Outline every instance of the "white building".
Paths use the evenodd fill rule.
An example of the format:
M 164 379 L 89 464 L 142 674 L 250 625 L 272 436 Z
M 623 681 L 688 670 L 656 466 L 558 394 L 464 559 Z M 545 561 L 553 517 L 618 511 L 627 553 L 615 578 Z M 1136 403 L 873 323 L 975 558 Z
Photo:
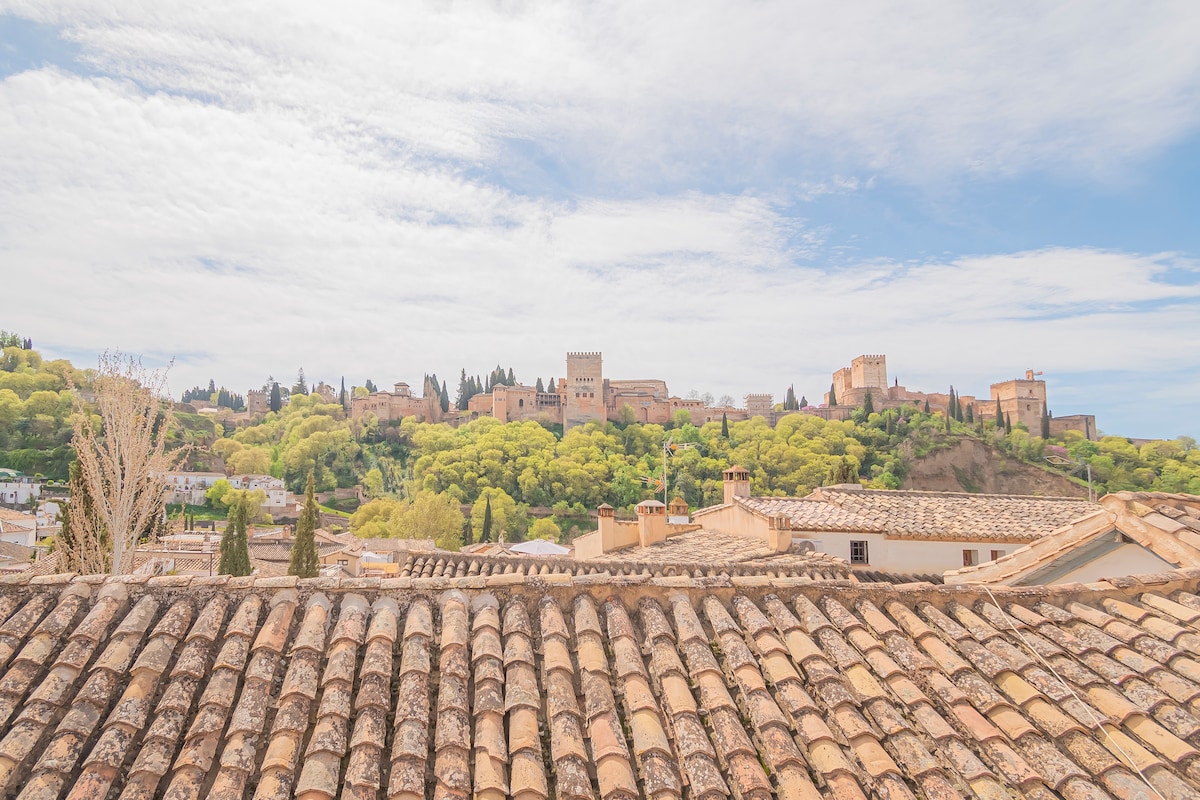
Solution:
M 163 474 L 163 479 L 168 488 L 166 503 L 186 503 L 194 505 L 202 505 L 205 501 L 205 493 L 219 480 L 227 480 L 225 473 L 213 472 L 194 472 L 180 471 Z
M 0 541 L 16 544 L 31 548 L 36 544 L 38 528 L 35 515 L 0 507 Z
M 882 571 L 937 577 L 943 573 L 996 560 L 1049 535 L 1073 521 L 1097 513 L 1100 505 L 1074 498 L 907 491 L 869 491 L 856 484 L 823 487 L 802 498 L 756 497 L 750 495 L 750 473 L 738 466 L 725 471 L 725 503 L 696 511 L 691 519 L 708 531 L 757 537 L 783 552 L 797 544 L 810 543 L 814 550 L 844 559 L 858 572 Z
M 31 500 L 35 500 L 41 495 L 42 483 L 31 477 L 9 470 L 0 470 L 0 503 L 15 505 L 27 505 Z
M 255 490 L 262 490 L 266 495 L 266 501 L 262 504 L 264 509 L 281 508 L 289 504 L 288 492 L 284 480 L 268 475 L 255 475 L 250 474 L 232 476 L 227 478 L 234 489 Z

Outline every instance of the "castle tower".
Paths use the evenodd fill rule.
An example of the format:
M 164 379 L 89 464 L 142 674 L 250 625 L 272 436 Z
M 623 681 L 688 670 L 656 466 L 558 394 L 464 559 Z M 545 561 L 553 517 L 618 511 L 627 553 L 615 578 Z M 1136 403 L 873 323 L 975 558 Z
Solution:
M 606 409 L 602 368 L 602 354 L 598 352 L 568 352 L 567 357 L 567 376 L 565 382 L 565 404 L 563 422 L 565 430 L 593 420 L 606 420 Z
M 851 380 L 853 388 L 873 388 L 886 389 L 888 385 L 885 355 L 861 355 L 851 361 Z

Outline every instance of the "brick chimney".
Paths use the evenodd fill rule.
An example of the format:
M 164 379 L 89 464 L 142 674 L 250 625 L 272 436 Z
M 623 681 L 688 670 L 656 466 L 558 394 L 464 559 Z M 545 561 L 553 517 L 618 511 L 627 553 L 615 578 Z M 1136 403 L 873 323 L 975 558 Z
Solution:
M 778 553 L 788 552 L 791 546 L 792 541 L 791 522 L 790 517 L 781 513 L 768 516 L 768 546 Z
M 750 496 L 750 476 L 748 470 L 735 465 L 723 472 L 724 488 L 724 504 L 733 504 L 735 496 L 745 498 Z
M 658 500 L 647 500 L 639 504 L 636 509 L 638 517 L 640 546 L 646 547 L 666 540 L 667 528 L 666 515 L 667 507 Z
M 615 510 L 611 505 L 604 503 L 598 507 L 597 512 L 600 543 L 600 553 L 610 552 L 615 549 Z

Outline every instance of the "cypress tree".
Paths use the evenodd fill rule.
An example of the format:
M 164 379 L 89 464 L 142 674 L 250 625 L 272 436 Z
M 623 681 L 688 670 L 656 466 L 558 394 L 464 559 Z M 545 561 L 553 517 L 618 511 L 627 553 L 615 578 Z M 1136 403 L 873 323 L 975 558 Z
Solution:
M 1048 411 L 1044 409 L 1041 420 L 1041 437 L 1046 440 L 1050 439 L 1050 415 Z
M 305 578 L 318 576 L 320 567 L 315 541 L 315 532 L 318 520 L 318 508 L 315 497 L 315 478 L 310 472 L 307 482 L 304 508 L 298 521 L 287 574 Z
M 931 411 L 929 401 L 927 397 L 924 404 L 924 413 L 928 414 L 932 412 Z
M 507 385 L 511 386 L 515 386 L 515 378 L 514 373 L 511 367 L 507 370 L 506 381 Z
M 858 477 L 852 463 L 847 457 L 843 456 L 840 460 L 831 470 L 829 479 L 831 484 L 846 484 L 858 482 Z
M 723 412 L 722 416 L 721 429 L 721 434 L 722 438 L 729 439 L 729 430 L 728 423 L 727 414 Z
M 492 514 L 490 503 L 490 495 L 485 500 L 485 508 L 482 523 L 480 542 L 491 542 Z
M 338 402 L 344 409 L 347 408 L 347 393 L 345 385 L 344 376 L 342 376 L 340 390 L 338 398 Z
M 464 522 L 462 534 L 462 542 L 463 546 L 469 545 L 473 543 L 473 533 L 470 519 L 468 516 Z
M 965 419 L 966 423 L 973 424 L 974 420 L 973 405 L 969 404 L 966 408 Z
M 442 413 L 448 412 L 450 403 L 446 382 L 443 380 L 441 384 L 440 393 L 440 402 Z
M 231 509 L 230 520 L 222 536 L 220 543 L 220 554 L 218 573 L 237 577 L 251 574 L 251 566 L 248 551 L 247 526 L 248 510 L 243 502 L 237 502 Z
M 829 407 L 833 407 L 837 405 L 837 398 L 835 392 L 834 386 L 831 382 L 831 385 L 829 395 L 829 401 L 828 403 Z
M 870 415 L 868 414 L 874 413 L 874 409 L 872 395 L 870 391 L 867 391 L 865 395 L 863 409 L 865 414 Z
M 281 410 L 282 406 L 282 402 L 280 388 L 278 382 L 273 382 L 272 385 L 269 400 L 269 409 L 273 412 L 277 412 Z
M 545 389 L 544 384 L 542 378 L 538 377 L 536 382 L 535 391 L 539 393 L 544 393 Z
M 809 405 L 806 396 L 802 395 L 799 402 L 798 408 L 802 409 L 807 407 Z
M 1005 419 L 1002 413 L 1000 401 L 996 399 L 995 420 L 996 429 L 998 430 L 1004 427 L 1005 423 Z
M 1011 433 L 1012 429 L 1010 417 L 1008 414 L 1005 414 L 1004 419 L 1004 428 L 1006 434 Z

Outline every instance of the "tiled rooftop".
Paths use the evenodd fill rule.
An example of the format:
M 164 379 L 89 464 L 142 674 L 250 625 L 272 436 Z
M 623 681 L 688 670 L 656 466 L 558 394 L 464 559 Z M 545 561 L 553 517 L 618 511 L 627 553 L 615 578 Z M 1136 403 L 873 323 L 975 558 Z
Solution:
M 819 582 L 760 576 L 711 579 L 493 575 L 487 578 L 326 580 L 161 577 L 149 579 L 0 578 L 0 794 L 34 800 L 57 798 L 264 798 L 606 800 L 705 798 L 816 800 L 984 798 L 1195 800 L 1200 785 L 1200 569 L 1101 584 L 1018 591 L 982 589 Z
M 945 577 L 952 582 L 1014 582 L 1076 552 L 1090 540 L 1114 530 L 1162 558 L 1165 562 L 1181 567 L 1200 566 L 1200 496 L 1157 492 L 1116 492 L 1103 497 L 1092 514 L 1074 520 L 1055 531 L 993 561 L 948 572 Z
M 762 543 L 748 538 L 698 531 L 669 538 L 666 542 L 633 551 L 619 551 L 593 559 L 577 560 L 567 557 L 522 556 L 517 554 L 495 555 L 478 555 L 441 551 L 411 554 L 401 565 L 400 575 L 404 577 L 466 577 L 500 575 L 625 575 L 708 577 L 722 575 L 768 574 L 781 577 L 806 577 L 813 580 L 848 578 L 851 571 L 844 560 L 822 553 L 793 553 L 777 554 Z
M 1047 534 L 1075 519 L 1099 511 L 1100 505 L 1073 498 L 904 491 L 840 490 L 822 487 L 806 498 L 785 498 L 763 497 L 737 498 L 737 502 L 756 512 L 768 515 L 783 514 L 790 517 L 793 529 L 816 531 L 874 532 L 907 539 L 986 541 L 1031 541 Z

